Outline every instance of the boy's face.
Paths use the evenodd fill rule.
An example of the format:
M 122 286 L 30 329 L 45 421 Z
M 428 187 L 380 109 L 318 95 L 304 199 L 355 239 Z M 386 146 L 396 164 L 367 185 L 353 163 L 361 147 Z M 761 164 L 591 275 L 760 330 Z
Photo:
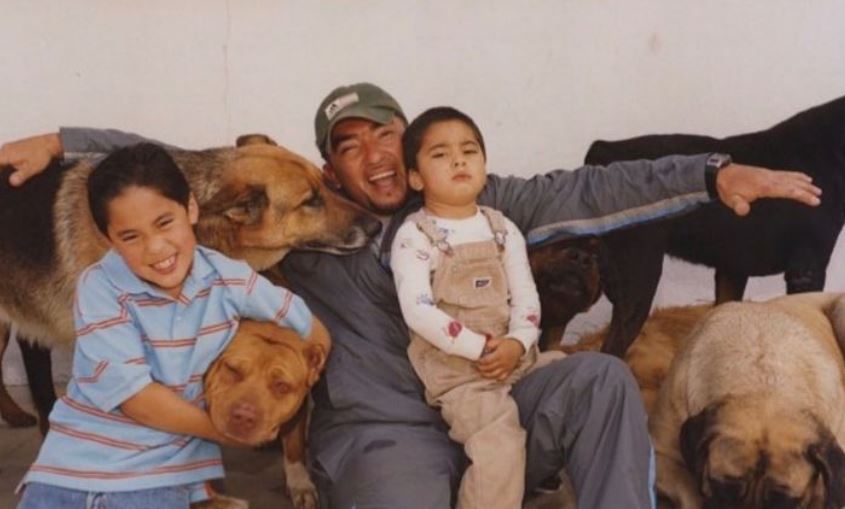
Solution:
M 427 206 L 435 205 L 460 206 L 474 204 L 486 181 L 485 156 L 472 129 L 460 120 L 449 120 L 432 124 L 425 132 L 416 158 L 417 168 L 409 173 L 409 182 L 412 188 L 422 192 Z
M 408 193 L 406 172 L 403 163 L 401 138 L 405 128 L 404 124 L 399 117 L 394 117 L 389 123 L 382 125 L 367 119 L 351 118 L 340 121 L 331 132 L 331 151 L 324 169 L 329 180 L 340 186 L 353 201 L 369 210 L 381 214 L 388 214 L 394 212 L 404 204 Z
M 124 260 L 135 275 L 151 284 L 160 288 L 172 297 L 177 298 L 181 292 L 183 284 L 191 268 L 196 241 L 192 226 L 198 221 L 198 206 L 192 195 L 187 210 L 179 203 L 168 198 L 151 188 L 134 186 L 126 189 L 108 203 L 108 239 L 111 245 Z

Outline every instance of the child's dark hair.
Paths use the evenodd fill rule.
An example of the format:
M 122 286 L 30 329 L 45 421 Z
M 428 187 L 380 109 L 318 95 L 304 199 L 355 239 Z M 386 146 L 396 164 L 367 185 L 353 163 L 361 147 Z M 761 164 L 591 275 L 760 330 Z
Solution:
M 190 189 L 185 177 L 172 158 L 163 148 L 151 143 L 141 143 L 114 151 L 96 166 L 88 178 L 87 185 L 89 207 L 97 227 L 107 237 L 108 217 L 108 204 L 128 187 L 144 187 L 153 189 L 165 197 L 179 203 L 187 208 L 190 195 Z
M 402 137 L 403 161 L 406 169 L 410 171 L 417 168 L 416 158 L 420 149 L 424 135 L 430 126 L 436 123 L 455 120 L 463 123 L 470 127 L 474 134 L 486 159 L 486 152 L 483 137 L 477 125 L 468 115 L 454 108 L 446 106 L 441 106 L 428 109 L 413 120 L 407 127 Z

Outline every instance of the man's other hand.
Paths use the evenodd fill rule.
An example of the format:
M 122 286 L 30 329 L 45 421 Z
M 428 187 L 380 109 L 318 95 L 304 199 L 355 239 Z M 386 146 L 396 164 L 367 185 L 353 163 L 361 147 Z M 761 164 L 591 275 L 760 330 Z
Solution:
M 44 170 L 52 160 L 61 158 L 63 154 L 63 148 L 58 133 L 51 133 L 26 138 L 4 144 L 0 148 L 0 166 L 12 166 L 15 171 L 9 176 L 9 181 L 12 186 L 20 186 L 30 178 Z
M 764 168 L 733 163 L 719 170 L 716 177 L 716 187 L 720 200 L 734 211 L 738 216 L 746 216 L 750 210 L 751 203 L 760 198 L 785 198 L 801 202 L 811 206 L 816 206 L 820 204 L 821 189 L 812 184 L 812 178 L 803 173 L 787 171 L 775 171 Z

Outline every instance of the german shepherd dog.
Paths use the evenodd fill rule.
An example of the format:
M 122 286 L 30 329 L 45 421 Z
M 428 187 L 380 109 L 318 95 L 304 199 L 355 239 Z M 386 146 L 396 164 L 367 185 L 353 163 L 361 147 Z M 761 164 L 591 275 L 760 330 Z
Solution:
M 197 151 L 172 151 L 171 155 L 186 176 L 201 211 L 196 233 L 200 243 L 247 262 L 256 270 L 268 269 L 292 249 L 310 249 L 342 254 L 362 248 L 380 229 L 380 222 L 365 210 L 339 196 L 324 185 L 319 170 L 305 159 L 275 144 L 264 136 L 239 137 L 238 146 Z M 48 414 L 55 400 L 48 347 L 57 343 L 70 343 L 75 339 L 71 305 L 77 279 L 82 270 L 102 257 L 108 248 L 106 242 L 95 226 L 87 205 L 86 179 L 93 167 L 84 161 L 70 165 L 56 163 L 19 189 L 8 185 L 9 169 L 0 170 L 0 261 L 4 273 L 0 281 L 0 324 L 14 323 L 25 340 L 19 341 L 42 428 L 46 432 Z M 2 415 L 13 424 L 27 424 L 22 411 L 6 408 Z M 0 403 L 11 401 L 3 388 Z
M 613 232 L 603 237 L 609 256 L 609 267 L 614 275 L 603 284 L 613 307 L 611 330 L 602 350 L 622 357 L 648 315 L 662 271 L 664 253 L 695 263 L 715 267 L 716 303 L 742 299 L 748 277 L 785 273 L 787 294 L 823 290 L 827 267 L 845 218 L 845 96 L 797 114 L 767 130 L 719 139 L 692 135 L 650 135 L 619 141 L 595 141 L 584 158 L 587 164 L 605 165 L 618 160 L 653 159 L 667 155 L 721 152 L 730 154 L 735 162 L 772 168 L 795 169 L 809 174 L 823 191 L 820 207 L 809 207 L 787 200 L 768 200 L 756 203 L 747 217 L 738 217 L 720 203 L 710 203 L 688 214 L 672 219 Z

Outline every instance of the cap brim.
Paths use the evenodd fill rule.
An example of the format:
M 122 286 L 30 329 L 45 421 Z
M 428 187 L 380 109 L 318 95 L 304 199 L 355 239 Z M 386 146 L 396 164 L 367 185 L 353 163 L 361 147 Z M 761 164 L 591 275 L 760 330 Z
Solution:
M 373 121 L 381 125 L 389 123 L 396 114 L 394 110 L 389 108 L 359 105 L 354 105 L 345 109 L 330 121 L 327 131 L 327 136 L 325 142 L 325 146 L 327 153 L 331 153 L 331 139 L 333 130 L 337 123 L 348 118 L 361 118 Z

